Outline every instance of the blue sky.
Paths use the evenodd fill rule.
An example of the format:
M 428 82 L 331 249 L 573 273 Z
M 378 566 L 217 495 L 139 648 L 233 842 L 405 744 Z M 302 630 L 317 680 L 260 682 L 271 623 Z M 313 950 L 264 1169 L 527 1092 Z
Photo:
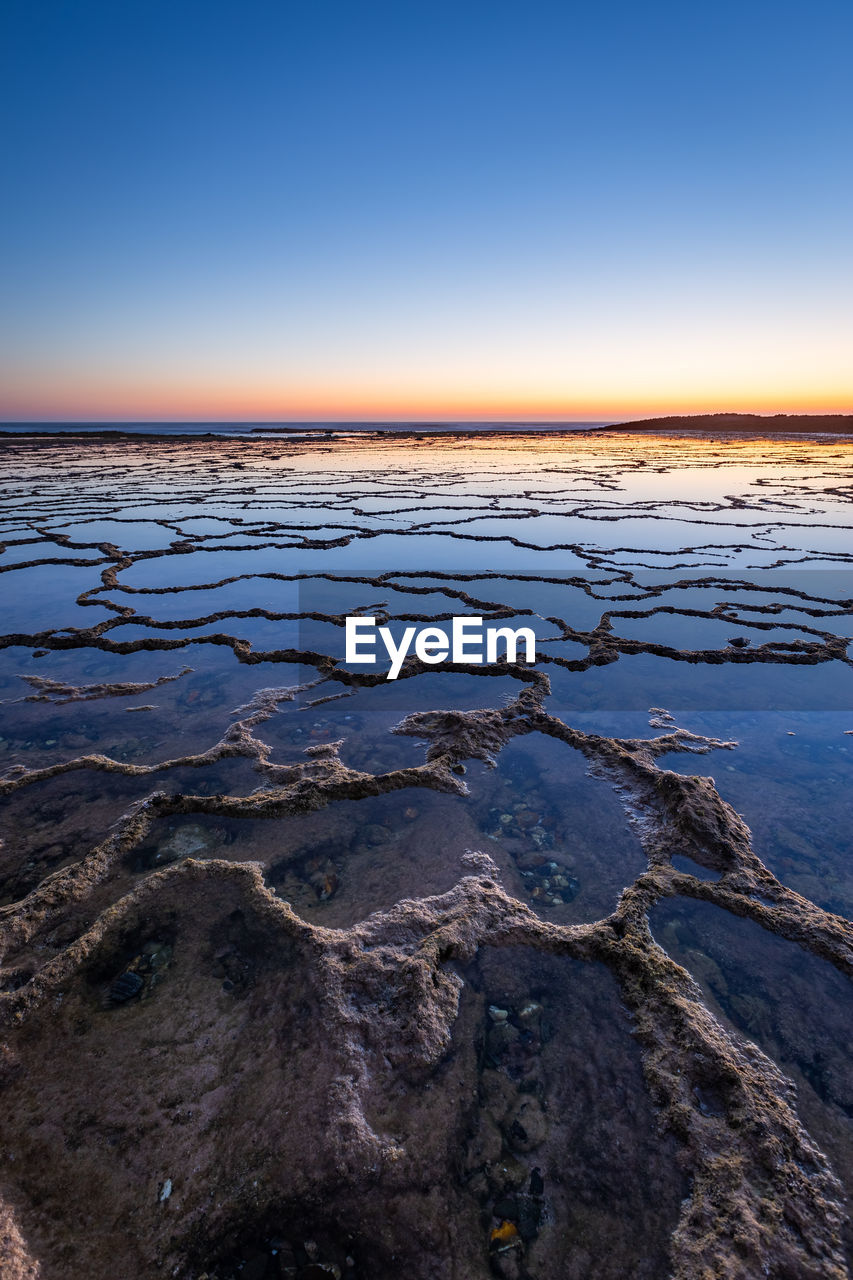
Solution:
M 616 416 L 690 408 L 853 409 L 851 292 L 853 12 L 849 4 L 582 5 L 541 3 L 310 3 L 6 0 L 3 6 L 3 280 L 0 414 L 5 417 Z

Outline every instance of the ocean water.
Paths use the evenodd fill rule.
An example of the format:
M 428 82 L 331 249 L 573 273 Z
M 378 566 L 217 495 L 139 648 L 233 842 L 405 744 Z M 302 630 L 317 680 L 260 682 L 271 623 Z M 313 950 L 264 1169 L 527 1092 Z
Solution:
M 852 1244 L 845 1198 L 853 1187 L 853 1007 L 850 1000 L 853 897 L 848 797 L 853 749 L 851 442 L 842 439 L 515 433 L 396 439 L 393 435 L 275 436 L 245 428 L 157 426 L 157 437 L 78 439 L 54 434 L 0 440 L 2 546 L 0 988 L 7 1043 L 1 1194 L 45 1279 L 98 1274 L 109 1251 L 125 1275 L 270 1276 L 658 1277 L 697 1274 L 700 1242 L 712 1274 L 842 1276 Z M 536 664 L 407 666 L 390 682 L 382 665 L 346 664 L 342 619 L 352 613 L 385 621 L 393 633 L 465 614 L 536 633 Z
M 447 434 L 462 432 L 509 432 L 589 430 L 609 425 L 600 421 L 506 423 L 489 421 L 475 422 L 438 421 L 434 422 L 310 421 L 264 422 L 113 422 L 105 420 L 96 422 L 3 422 L 0 426 L 0 433 L 32 434 L 102 434 L 108 432 L 152 436 L 190 436 L 239 437 L 265 435 L 293 434 L 313 436 L 330 432 L 343 435 L 368 432 L 395 433 L 421 432 Z

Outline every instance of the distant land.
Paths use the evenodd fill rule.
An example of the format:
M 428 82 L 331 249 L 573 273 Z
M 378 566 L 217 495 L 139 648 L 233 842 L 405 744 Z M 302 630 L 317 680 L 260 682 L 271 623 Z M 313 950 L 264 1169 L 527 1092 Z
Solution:
M 608 430 L 630 431 L 695 430 L 734 433 L 764 434 L 771 433 L 836 433 L 853 434 L 853 414 L 807 415 L 789 415 L 785 414 L 765 415 L 742 413 L 713 413 L 709 414 L 658 417 L 615 424 Z

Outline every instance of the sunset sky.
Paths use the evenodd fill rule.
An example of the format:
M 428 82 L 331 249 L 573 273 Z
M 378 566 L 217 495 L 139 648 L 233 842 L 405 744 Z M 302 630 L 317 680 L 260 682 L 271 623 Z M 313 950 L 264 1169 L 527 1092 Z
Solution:
M 623 418 L 683 410 L 853 411 L 853 6 L 844 2 L 608 3 L 411 0 L 3 0 L 2 15 L 3 158 L 0 418 L 25 419 Z

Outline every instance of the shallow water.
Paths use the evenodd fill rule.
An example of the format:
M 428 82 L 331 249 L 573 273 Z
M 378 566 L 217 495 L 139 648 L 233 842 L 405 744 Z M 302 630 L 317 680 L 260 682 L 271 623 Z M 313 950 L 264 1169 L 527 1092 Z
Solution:
M 751 1276 L 769 1260 L 777 1275 L 842 1276 L 851 1245 L 843 1196 L 852 1193 L 848 1009 L 853 899 L 847 798 L 853 749 L 853 676 L 846 651 L 853 607 L 853 555 L 849 535 L 853 443 L 836 439 L 714 439 L 593 434 L 420 440 L 250 438 L 2 441 L 5 615 L 0 672 L 2 1014 L 7 1021 L 4 1195 L 44 1280 L 121 1272 L 218 1279 L 308 1274 L 517 1277 L 693 1275 L 700 1238 L 715 1274 Z M 355 610 L 400 629 L 461 614 L 536 632 L 537 665 L 429 667 L 412 659 L 392 683 L 381 665 L 346 667 L 342 618 Z M 739 1169 L 726 1211 L 709 1196 L 709 1150 Z M 763 1138 L 772 1128 L 777 1164 L 763 1173 Z M 104 1218 L 92 1217 L 89 1187 L 96 1169 Z M 109 994 L 128 971 L 134 991 L 125 1002 Z M 737 1216 L 764 1224 L 744 1243 Z M 68 1088 L 47 1063 L 61 1056 Z

